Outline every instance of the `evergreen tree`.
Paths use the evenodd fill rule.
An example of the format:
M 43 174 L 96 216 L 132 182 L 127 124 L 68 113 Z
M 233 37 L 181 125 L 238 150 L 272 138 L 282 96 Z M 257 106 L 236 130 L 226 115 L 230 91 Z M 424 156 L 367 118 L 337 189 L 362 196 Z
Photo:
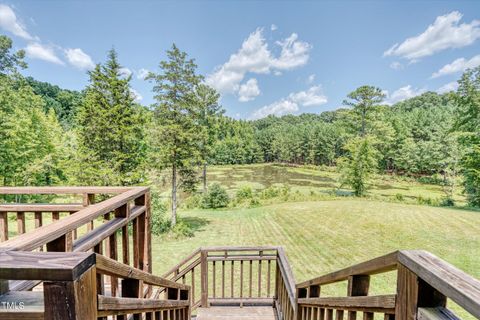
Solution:
M 385 99 L 385 95 L 380 88 L 365 85 L 358 88 L 346 96 L 351 100 L 345 100 L 343 104 L 353 107 L 353 113 L 356 117 L 360 123 L 359 134 L 363 137 L 367 134 L 367 123 L 370 119 L 372 111 Z
M 214 143 L 217 136 L 219 121 L 219 117 L 225 112 L 218 103 L 220 96 L 213 88 L 203 84 L 199 84 L 196 88 L 195 93 L 195 102 L 199 108 L 199 124 L 202 130 L 201 137 L 199 140 L 200 146 L 200 155 L 203 168 L 202 172 L 203 192 L 206 193 L 207 189 L 207 165 L 211 158 Z
M 160 160 L 159 166 L 171 168 L 172 176 L 172 191 L 171 195 L 172 209 L 171 225 L 176 225 L 177 209 L 177 191 L 179 179 L 178 172 L 187 168 L 197 165 L 200 161 L 199 134 L 201 130 L 199 123 L 200 107 L 195 103 L 194 90 L 202 78 L 196 74 L 196 65 L 193 59 L 189 59 L 186 53 L 179 50 L 174 44 L 171 49 L 167 51 L 167 61 L 161 61 L 159 66 L 162 71 L 158 74 L 150 73 L 147 79 L 154 82 L 153 90 L 155 94 L 155 122 L 156 126 L 154 148 Z
M 471 70 L 467 70 L 459 81 L 459 87 L 457 93 L 457 101 L 458 107 L 455 127 L 459 132 L 460 143 L 464 146 L 464 153 L 461 162 L 463 168 L 464 184 L 465 190 L 471 205 L 476 206 L 480 206 L 480 67 Z
M 78 127 L 79 156 L 82 166 L 78 173 L 78 180 L 83 183 L 91 184 L 112 185 L 116 184 L 129 185 L 141 182 L 143 178 L 141 167 L 145 159 L 145 148 L 142 116 L 140 106 L 135 103 L 135 99 L 130 87 L 131 76 L 124 76 L 121 71 L 121 66 L 118 61 L 117 54 L 113 48 L 108 54 L 108 60 L 104 65 L 98 64 L 95 69 L 89 72 L 90 83 L 86 90 L 85 98 L 80 108 L 77 119 Z

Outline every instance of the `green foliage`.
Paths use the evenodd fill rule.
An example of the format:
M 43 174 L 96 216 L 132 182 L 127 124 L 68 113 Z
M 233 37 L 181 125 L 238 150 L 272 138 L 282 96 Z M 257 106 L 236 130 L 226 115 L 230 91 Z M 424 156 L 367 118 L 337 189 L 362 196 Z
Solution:
M 196 74 L 196 65 L 193 59 L 188 59 L 187 53 L 180 51 L 174 44 L 171 49 L 167 51 L 167 60 L 160 62 L 161 73 L 155 74 L 151 72 L 147 78 L 155 83 L 153 89 L 157 103 L 155 105 L 154 130 L 152 134 L 152 145 L 153 157 L 158 161 L 155 165 L 162 168 L 169 167 L 172 171 L 172 225 L 176 225 L 177 189 L 177 170 L 186 168 L 190 169 L 199 162 L 201 153 L 198 142 L 198 133 L 200 129 L 198 116 L 201 109 L 195 101 L 194 89 L 199 83 L 202 77 Z M 191 179 L 191 174 L 185 176 Z
M 161 198 L 159 194 L 155 192 L 152 192 L 151 203 L 152 216 L 151 221 L 151 230 L 154 235 L 158 235 L 162 234 L 166 232 L 171 228 L 170 222 L 167 218 L 166 220 L 167 205 Z
M 208 187 L 208 192 L 204 195 L 201 206 L 205 209 L 211 208 L 212 209 L 227 207 L 230 200 L 228 195 L 226 189 L 219 184 L 215 183 Z
M 348 153 L 348 155 L 339 160 L 339 167 L 341 174 L 341 183 L 350 186 L 356 196 L 364 196 L 368 188 L 369 181 L 373 173 L 375 173 L 377 169 L 377 153 L 374 147 L 372 138 L 367 136 L 368 137 L 363 137 L 355 138 L 346 144 L 345 148 Z
M 8 37 L 4 35 L 0 35 L 0 76 L 3 76 L 7 74 L 16 73 L 18 68 L 24 69 L 28 66 L 24 61 L 25 54 L 24 50 L 20 50 L 16 52 L 12 53 L 12 40 Z
M 78 114 L 78 140 L 80 152 L 79 157 L 81 164 L 77 178 L 80 183 L 103 185 L 132 185 L 143 181 L 143 171 L 141 167 L 145 159 L 144 122 L 141 107 L 136 104 L 134 96 L 131 91 L 130 84 L 131 76 L 125 77 L 121 71 L 121 66 L 118 61 L 117 54 L 113 49 L 108 52 L 108 60 L 104 65 L 98 64 L 95 69 L 89 72 L 90 78 L 90 83 L 86 90 L 85 98 Z M 88 168 L 86 172 L 83 168 Z
M 459 140 L 463 147 L 464 151 L 461 161 L 463 169 L 464 183 L 465 191 L 468 197 L 470 204 L 474 206 L 480 206 L 480 66 L 474 69 L 466 71 L 459 82 L 459 86 L 456 99 L 458 106 L 456 117 L 456 122 L 455 126 L 459 133 Z
M 253 196 L 253 192 L 252 188 L 248 185 L 245 185 L 238 189 L 236 193 L 236 198 L 241 201 L 247 199 L 251 199 Z

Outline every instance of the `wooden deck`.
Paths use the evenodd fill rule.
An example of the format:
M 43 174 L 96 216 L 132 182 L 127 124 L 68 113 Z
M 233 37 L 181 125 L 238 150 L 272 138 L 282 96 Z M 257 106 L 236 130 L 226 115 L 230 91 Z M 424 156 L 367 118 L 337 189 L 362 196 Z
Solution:
M 275 320 L 274 312 L 272 307 L 212 307 L 208 308 L 198 308 L 196 320 L 244 320 L 248 319 L 253 320 Z

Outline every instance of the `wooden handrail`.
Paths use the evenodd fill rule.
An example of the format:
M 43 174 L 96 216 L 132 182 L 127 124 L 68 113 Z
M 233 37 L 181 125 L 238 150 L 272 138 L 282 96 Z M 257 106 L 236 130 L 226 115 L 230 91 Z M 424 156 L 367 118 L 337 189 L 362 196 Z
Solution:
M 0 204 L 0 212 L 76 212 L 81 210 L 85 208 L 82 204 L 39 204 L 35 203 L 31 204 L 15 203 L 10 203 L 8 204 Z
M 0 249 L 5 250 L 15 250 L 32 251 L 80 227 L 101 216 L 110 212 L 147 192 L 150 188 L 140 187 L 131 188 L 127 191 L 97 204 L 85 208 L 70 216 L 66 217 L 57 223 L 51 224 L 36 229 L 31 232 L 25 233 L 13 239 L 0 243 Z
M 474 316 L 480 319 L 480 281 L 474 278 L 450 264 L 442 260 L 436 256 L 428 252 L 419 250 L 413 250 L 411 251 L 400 251 L 398 257 L 399 262 L 416 274 L 417 276 L 444 295 L 452 300 Z
M 189 290 L 190 286 L 182 284 L 160 277 L 154 275 L 136 268 L 134 268 L 104 256 L 96 254 L 96 268 L 99 273 L 117 277 L 125 279 L 134 279 L 143 281 L 144 283 L 167 288 L 171 288 L 185 290 Z
M 86 193 L 95 194 L 113 194 L 122 193 L 133 188 L 131 187 L 91 187 L 87 186 L 79 187 L 72 187 L 68 186 L 62 187 L 33 187 L 30 186 L 26 187 L 0 187 L 0 194 L 11 195 L 18 195 L 47 194 L 82 194 Z

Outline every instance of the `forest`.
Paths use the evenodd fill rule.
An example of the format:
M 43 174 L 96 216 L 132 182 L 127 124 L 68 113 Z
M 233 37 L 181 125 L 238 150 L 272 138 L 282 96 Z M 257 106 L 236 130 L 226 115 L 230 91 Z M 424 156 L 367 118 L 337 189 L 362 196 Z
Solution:
M 89 84 L 81 91 L 68 90 L 22 75 L 22 70 L 28 67 L 24 60 L 25 52 L 13 50 L 12 40 L 2 34 L 0 44 L 0 186 L 47 185 L 152 185 L 152 172 L 168 171 L 171 179 L 171 198 L 172 224 L 175 225 L 178 191 L 190 193 L 206 192 L 209 186 L 206 173 L 210 165 L 270 163 L 335 167 L 341 174 L 339 185 L 348 185 L 356 197 L 367 194 L 370 176 L 380 173 L 429 179 L 447 188 L 446 203 L 454 204 L 451 195 L 454 188 L 462 188 L 471 207 L 480 206 L 480 68 L 466 71 L 460 79 L 458 91 L 441 94 L 429 92 L 388 106 L 381 88 L 366 84 L 345 95 L 344 108 L 317 114 L 270 116 L 256 120 L 238 120 L 224 115 L 219 93 L 204 83 L 202 75 L 198 74 L 194 60 L 174 45 L 167 52 L 167 60 L 159 62 L 158 73 L 150 73 L 145 80 L 151 83 L 156 102 L 148 107 L 137 103 L 130 85 L 131 77 L 122 73 L 121 55 L 112 49 L 107 54 L 105 60 L 89 72 Z

